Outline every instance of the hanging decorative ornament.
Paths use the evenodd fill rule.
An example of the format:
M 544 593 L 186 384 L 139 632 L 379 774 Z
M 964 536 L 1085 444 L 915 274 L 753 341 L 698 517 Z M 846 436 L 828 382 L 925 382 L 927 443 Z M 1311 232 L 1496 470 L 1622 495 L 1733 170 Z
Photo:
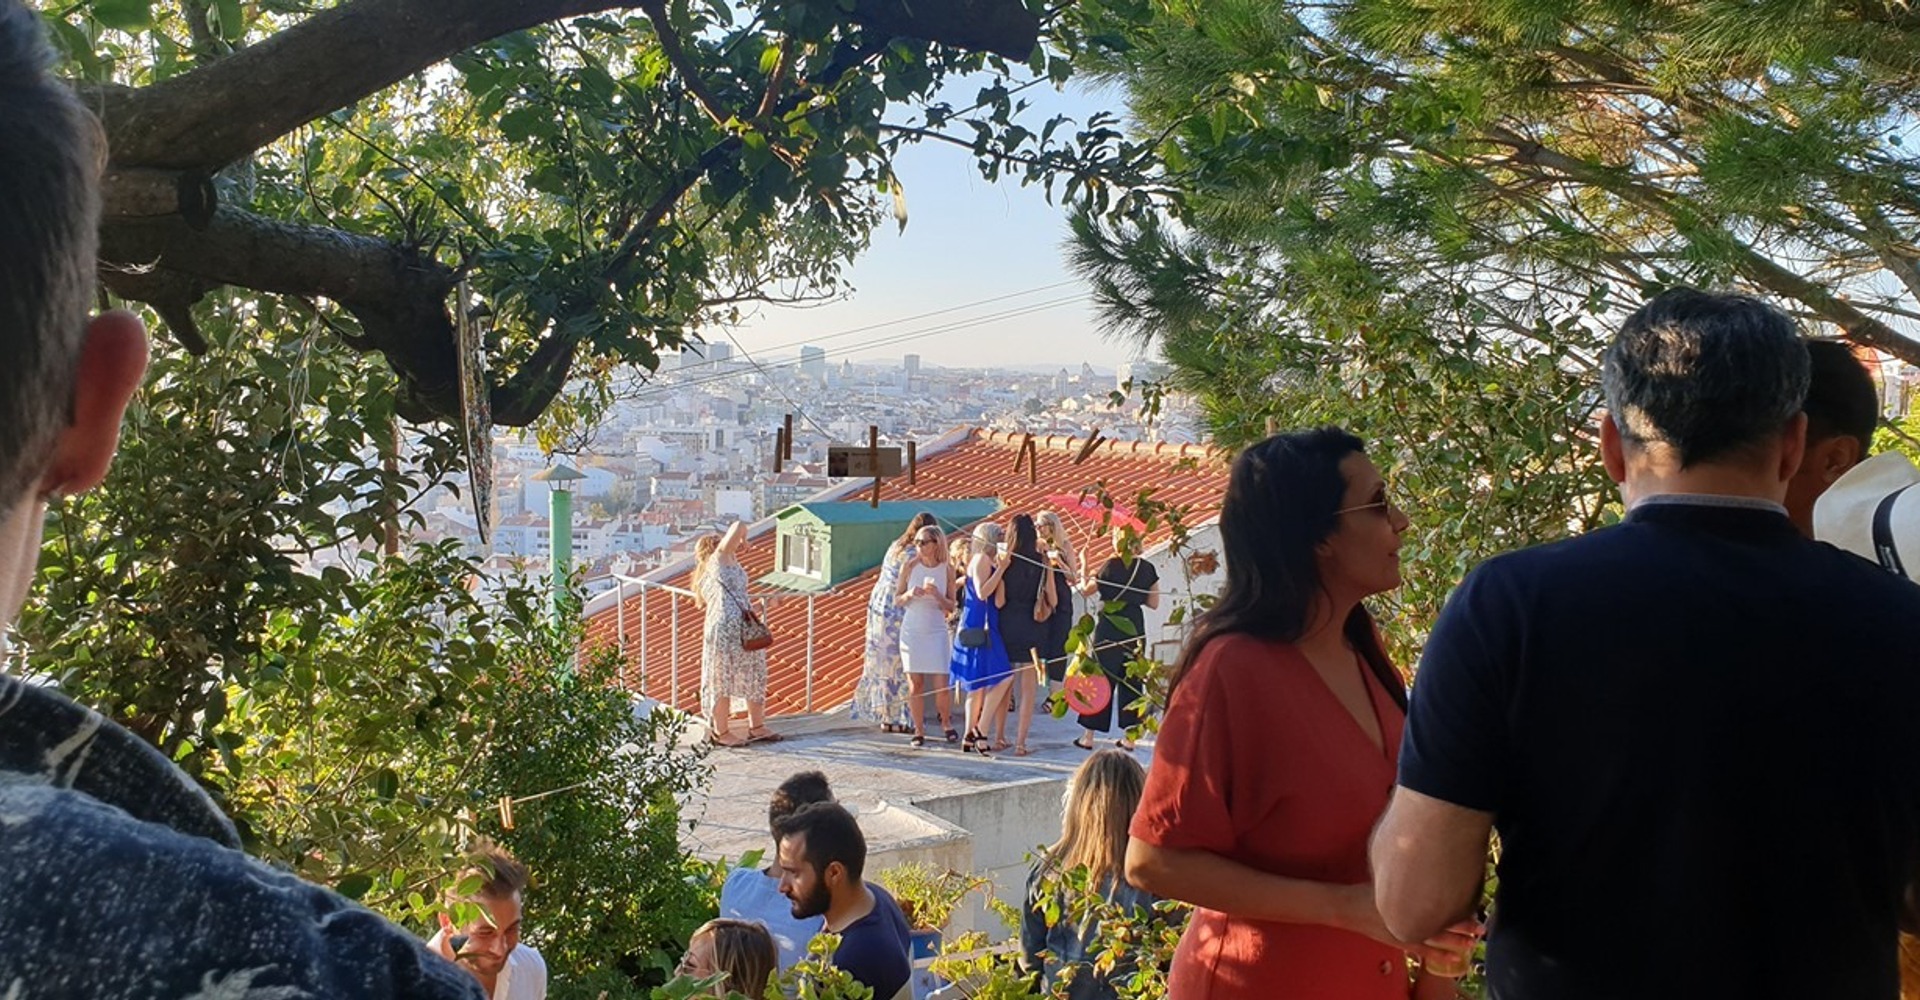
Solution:
M 1070 674 L 1063 681 L 1063 695 L 1068 705 L 1077 713 L 1084 715 L 1094 715 L 1104 710 L 1112 699 L 1112 685 L 1108 678 L 1102 674 Z

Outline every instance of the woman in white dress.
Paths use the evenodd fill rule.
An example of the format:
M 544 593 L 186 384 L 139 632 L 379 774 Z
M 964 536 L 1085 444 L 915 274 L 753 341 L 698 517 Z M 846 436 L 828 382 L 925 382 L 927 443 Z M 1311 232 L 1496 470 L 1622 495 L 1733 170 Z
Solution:
M 913 538 L 914 556 L 900 572 L 893 603 L 904 610 L 900 628 L 901 655 L 911 690 L 907 703 L 914 734 L 910 742 L 916 747 L 925 746 L 924 699 L 930 688 L 935 695 L 936 707 L 946 742 L 959 742 L 959 733 L 952 723 L 952 685 L 948 678 L 953 644 L 947 616 L 954 606 L 951 570 L 942 533 L 937 526 L 930 525 L 920 528 Z
M 702 651 L 701 690 L 702 712 L 707 716 L 712 743 L 735 748 L 751 741 L 774 741 L 780 737 L 765 725 L 765 699 L 768 676 L 766 650 L 749 651 L 741 648 L 743 618 L 748 609 L 748 578 L 735 553 L 746 534 L 744 522 L 735 521 L 721 536 L 704 535 L 695 544 L 694 600 L 705 612 Z M 732 700 L 736 698 L 746 701 L 749 727 L 744 737 L 732 733 Z
M 932 513 L 917 513 L 901 536 L 888 546 L 868 599 L 862 676 L 855 689 L 851 705 L 851 717 L 856 721 L 879 722 L 883 733 L 908 732 L 910 720 L 906 707 L 908 685 L 902 662 L 901 640 L 902 606 L 895 601 L 903 568 L 916 556 L 914 539 L 922 528 L 937 524 Z

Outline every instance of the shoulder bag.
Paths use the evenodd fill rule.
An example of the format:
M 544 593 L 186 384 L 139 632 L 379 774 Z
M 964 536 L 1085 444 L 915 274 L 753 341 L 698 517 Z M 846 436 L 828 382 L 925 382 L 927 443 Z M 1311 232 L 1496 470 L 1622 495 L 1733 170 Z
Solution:
M 746 599 L 732 592 L 732 588 L 727 587 L 729 594 L 734 597 L 741 607 L 741 648 L 746 651 L 759 651 L 767 649 L 773 645 L 774 637 L 770 629 Z

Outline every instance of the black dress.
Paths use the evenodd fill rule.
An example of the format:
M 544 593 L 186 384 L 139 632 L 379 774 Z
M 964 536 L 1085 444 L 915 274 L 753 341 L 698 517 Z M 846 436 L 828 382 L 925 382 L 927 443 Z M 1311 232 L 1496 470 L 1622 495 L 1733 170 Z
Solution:
M 1045 557 L 1037 553 L 1025 554 L 1015 553 L 1013 560 L 1002 577 L 1002 588 L 1005 598 L 1000 610 L 1001 637 L 1011 664 L 1016 671 L 1030 667 L 1036 650 L 1044 656 L 1048 638 L 1048 623 L 1033 618 L 1045 571 L 1040 561 Z
M 1140 655 L 1144 648 L 1144 604 L 1158 581 L 1157 569 L 1144 558 L 1135 558 L 1131 563 L 1114 556 L 1106 562 L 1098 575 L 1098 592 L 1102 607 L 1094 609 L 1096 620 L 1094 640 L 1098 662 L 1112 685 L 1112 698 L 1099 713 L 1079 715 L 1082 727 L 1102 732 L 1110 731 L 1118 714 L 1118 726 L 1125 731 L 1140 723 L 1137 702 L 1143 696 L 1138 684 L 1127 676 L 1126 664 Z M 1131 625 L 1131 633 L 1114 622 L 1117 617 Z
M 1064 679 L 1067 664 L 1066 645 L 1074 623 L 1072 596 L 1072 585 L 1067 578 L 1067 574 L 1057 569 L 1053 575 L 1055 591 L 1055 609 L 1046 622 L 1047 636 L 1042 652 L 1049 681 L 1057 683 Z

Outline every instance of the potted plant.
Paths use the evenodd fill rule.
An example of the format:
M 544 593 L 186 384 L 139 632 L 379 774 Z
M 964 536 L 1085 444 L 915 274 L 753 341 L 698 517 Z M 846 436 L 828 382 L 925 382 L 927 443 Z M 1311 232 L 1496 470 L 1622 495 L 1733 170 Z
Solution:
M 924 964 L 939 953 L 942 936 L 955 910 L 970 891 L 989 888 L 990 882 L 983 877 L 951 870 L 940 870 L 923 863 L 914 862 L 895 866 L 879 874 L 876 881 L 892 895 L 901 908 L 910 929 L 911 956 L 915 967 L 912 982 L 913 1000 L 923 1000 L 943 983 Z

